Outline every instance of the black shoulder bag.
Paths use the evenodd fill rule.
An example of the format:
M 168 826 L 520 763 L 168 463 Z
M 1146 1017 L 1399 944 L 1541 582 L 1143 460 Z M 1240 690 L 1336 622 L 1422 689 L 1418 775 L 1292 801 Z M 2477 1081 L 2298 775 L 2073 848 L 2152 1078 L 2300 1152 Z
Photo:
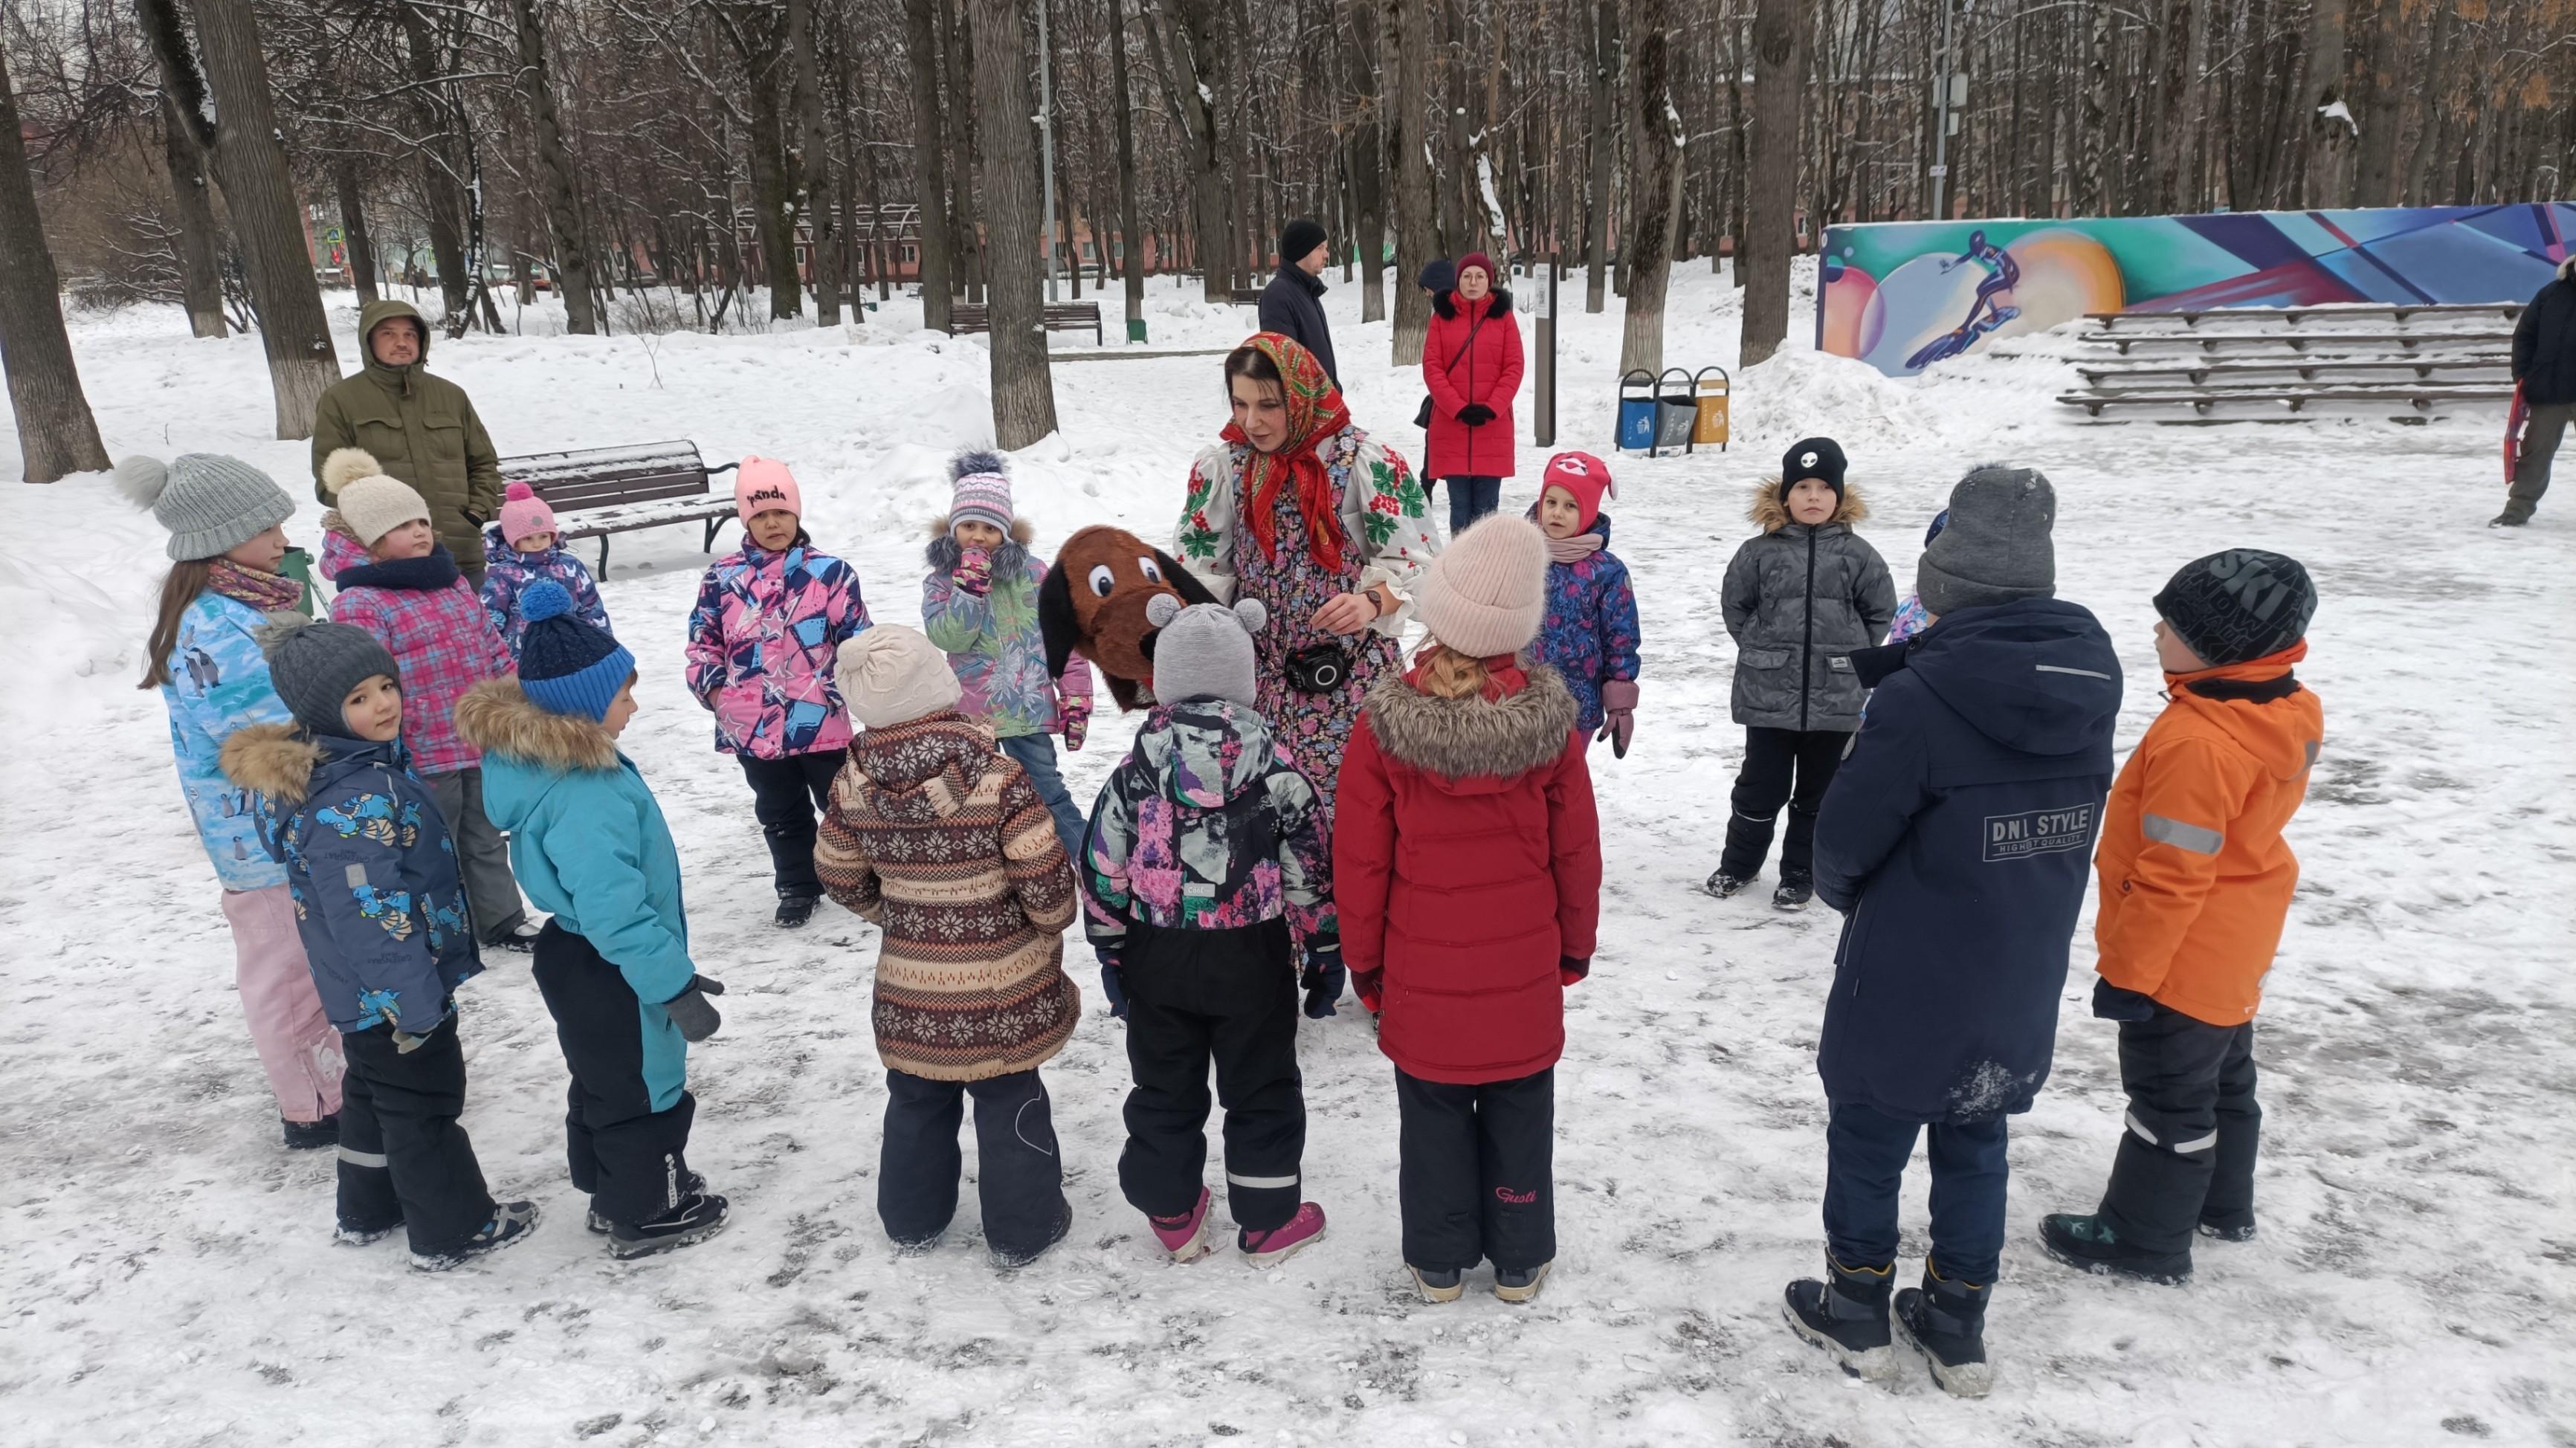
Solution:
M 1414 423 L 1416 427 L 1427 431 L 1431 424 L 1434 413 L 1434 399 L 1426 393 L 1418 408 Z M 1471 324 L 1469 336 L 1444 370 L 1452 370 L 1472 345 L 1485 317 L 1480 313 Z

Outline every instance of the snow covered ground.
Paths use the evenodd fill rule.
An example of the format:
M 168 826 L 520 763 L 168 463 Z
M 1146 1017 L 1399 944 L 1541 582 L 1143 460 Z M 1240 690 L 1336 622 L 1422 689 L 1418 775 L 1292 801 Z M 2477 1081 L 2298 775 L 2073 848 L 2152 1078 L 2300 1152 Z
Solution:
M 1540 1304 L 1420 1306 L 1401 1285 L 1391 1075 L 1356 1010 L 1306 1031 L 1311 1191 L 1333 1214 L 1330 1238 L 1278 1270 L 1162 1263 L 1116 1189 L 1123 1029 L 1096 1008 L 1050 1073 L 1079 1221 L 1067 1244 L 1016 1276 L 985 1264 L 971 1191 L 944 1249 L 898 1258 L 872 1210 L 882 1080 L 866 1022 L 873 933 L 831 905 L 804 934 L 772 932 L 766 860 L 744 786 L 679 683 L 683 621 L 702 562 L 687 528 L 619 538 L 606 601 L 643 663 L 645 712 L 627 738 L 679 832 L 701 961 L 730 984 L 723 1034 L 692 1054 L 700 1114 L 691 1160 L 735 1200 L 736 1226 L 699 1250 L 617 1267 L 586 1232 L 560 1163 L 560 1055 L 523 961 L 502 956 L 462 999 L 474 1083 L 468 1123 L 496 1190 L 540 1199 L 549 1216 L 529 1245 L 443 1278 L 407 1274 L 398 1245 L 331 1247 L 328 1159 L 286 1153 L 238 1012 L 214 883 L 183 817 L 157 698 L 133 688 L 164 536 L 93 477 L 0 489 L 0 1243 L 0 1395 L 12 1444 L 1058 1443 L 1983 1445 L 2576 1443 L 2576 773 L 2566 635 L 2576 608 L 2576 498 L 2497 534 L 2496 415 L 2206 428 L 2082 424 L 2048 399 L 2072 378 L 2050 355 L 1947 363 L 1913 385 L 1804 350 L 1806 295 L 1788 354 L 1738 375 L 1737 444 L 1730 454 L 1618 462 L 1617 548 L 1637 572 L 1647 656 L 1637 749 L 1599 762 L 1610 894 L 1594 977 L 1574 992 L 1558 1103 L 1562 1260 Z M 1841 439 L 1901 582 L 1948 484 L 1987 457 L 2040 465 L 2060 489 L 2059 591 L 2103 616 L 2130 667 L 2124 746 L 2158 709 L 2148 596 L 2182 560 L 2235 543 L 2299 556 L 2324 590 L 2305 676 L 2327 705 L 2329 742 L 2293 837 L 2307 868 L 2260 1028 L 2267 1124 L 2258 1243 L 2202 1246 L 2198 1282 L 2182 1291 L 2084 1279 L 2043 1258 L 2036 1217 L 2093 1203 L 2120 1127 L 2112 1028 L 2086 1016 L 2090 927 L 2079 933 L 2053 1082 L 2015 1129 L 2012 1235 L 1990 1325 L 1996 1395 L 1960 1404 L 1911 1373 L 1894 1392 L 1852 1384 L 1780 1326 L 1780 1284 L 1818 1266 L 1824 1104 L 1811 1067 L 1835 920 L 1704 896 L 1739 747 L 1715 591 L 1751 482 L 1799 435 Z M 470 389 L 504 452 L 688 436 L 718 459 L 758 450 L 798 470 L 817 540 L 856 562 L 879 620 L 915 621 L 923 525 L 944 508 L 943 455 L 989 434 L 983 343 L 925 336 L 900 300 L 847 334 L 437 340 L 434 365 Z M 1063 433 L 1017 458 L 1019 500 L 1048 545 L 1095 520 L 1168 535 L 1190 457 L 1223 420 L 1215 358 L 1074 362 L 1055 373 Z M 307 497 L 304 444 L 275 442 L 257 340 L 189 341 L 168 311 L 81 319 L 73 338 L 111 452 L 238 452 Z M 1327 297 L 1358 418 L 1411 452 L 1419 376 L 1386 366 L 1386 326 L 1359 327 L 1356 286 Z M 1618 314 L 1586 318 L 1568 289 L 1561 445 L 1608 453 Z M 1735 294 L 1693 268 L 1673 288 L 1670 361 L 1734 362 Z M 1156 288 L 1155 348 L 1228 346 L 1251 318 Z M 1069 772 L 1088 799 L 1129 733 L 1110 717 Z M 1908 1190 L 1909 1258 L 1923 1248 L 1920 1160 Z M 1520 508 L 1540 463 L 1524 401 Z

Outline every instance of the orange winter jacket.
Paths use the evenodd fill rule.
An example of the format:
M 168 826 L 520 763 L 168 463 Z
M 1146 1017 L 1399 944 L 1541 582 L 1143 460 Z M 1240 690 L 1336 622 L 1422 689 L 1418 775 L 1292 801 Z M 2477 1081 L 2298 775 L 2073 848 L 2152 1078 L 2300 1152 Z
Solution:
M 2299 874 L 2297 860 L 2281 833 L 2301 803 L 2323 736 L 2322 704 L 2289 671 L 2307 652 L 2303 642 L 2249 663 L 2167 676 L 2169 702 L 2119 774 L 2109 800 L 2096 864 L 2101 893 L 2096 932 L 2101 977 L 2203 1022 L 2230 1027 L 2254 1018 Z

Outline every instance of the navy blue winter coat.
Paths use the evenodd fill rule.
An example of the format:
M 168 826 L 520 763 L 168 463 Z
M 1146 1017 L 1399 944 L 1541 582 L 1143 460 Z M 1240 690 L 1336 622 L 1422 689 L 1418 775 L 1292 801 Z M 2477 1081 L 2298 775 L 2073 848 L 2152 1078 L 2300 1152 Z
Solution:
M 285 865 L 302 943 L 326 1016 L 342 1032 L 363 1031 L 389 1022 L 409 1035 L 425 1035 L 452 1011 L 452 991 L 483 968 L 450 834 L 431 788 L 408 769 L 402 743 L 307 735 L 290 725 L 257 725 L 238 731 L 226 741 L 220 760 L 228 778 L 263 795 L 273 813 L 265 823 L 271 852 Z
M 2106 794 L 2113 780 L 2112 737 L 2123 689 L 2119 663 L 2107 635 L 2087 609 L 2065 601 L 2034 599 L 1949 614 L 1917 637 L 1854 660 L 1864 676 L 1893 665 L 1870 699 L 1864 724 L 1824 798 L 1813 849 L 1817 893 L 1846 917 L 1817 1063 L 1830 1100 L 1865 1104 L 1903 1120 L 1964 1123 L 2027 1110 L 2051 1066 L 2058 1007 Z

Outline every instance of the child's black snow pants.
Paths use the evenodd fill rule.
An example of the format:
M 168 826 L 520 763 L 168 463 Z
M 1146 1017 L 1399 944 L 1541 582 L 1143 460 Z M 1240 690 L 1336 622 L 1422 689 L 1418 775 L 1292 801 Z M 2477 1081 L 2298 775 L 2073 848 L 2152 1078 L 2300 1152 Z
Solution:
M 1132 924 L 1120 970 L 1128 1000 L 1127 1043 L 1134 1085 L 1124 1106 L 1128 1137 L 1118 1169 L 1126 1200 L 1149 1216 L 1178 1216 L 1191 1211 L 1203 1186 L 1211 1061 L 1223 1120 L 1229 1210 L 1238 1227 L 1259 1233 L 1284 1226 L 1298 1211 L 1306 1121 L 1296 1051 L 1298 995 L 1291 935 L 1284 919 L 1222 929 L 1165 929 Z
M 432 1256 L 456 1249 L 491 1221 L 495 1207 L 467 1134 L 458 1121 L 464 1102 L 467 1074 L 453 1014 L 406 1053 L 398 1049 L 391 1024 L 345 1034 L 337 1173 L 337 1217 L 342 1229 L 367 1232 L 402 1224 L 412 1252 Z
M 649 1080 L 638 997 L 616 965 L 600 955 L 586 939 L 549 920 L 536 941 L 532 973 L 557 1027 L 558 1038 L 571 1074 L 566 1121 L 568 1165 L 574 1186 L 593 1197 L 592 1208 L 619 1226 L 632 1229 L 667 1212 L 681 1202 L 689 1174 L 684 1155 L 694 1113 L 694 1099 L 673 1080 Z M 661 1061 L 660 1070 L 668 1075 L 685 1067 Z M 672 1098 L 656 1110 L 657 1089 Z
M 1512 1080 L 1475 1084 L 1442 1083 L 1417 1078 L 1398 1068 L 1395 1072 L 1400 1121 L 1399 1187 L 1404 1261 L 1426 1271 L 1466 1270 L 1489 1258 L 1499 1270 L 1530 1271 L 1553 1260 L 1557 1249 L 1553 1220 L 1553 1068 Z
M 2223 1231 L 2253 1222 L 2253 1176 L 2261 1130 L 2251 1020 L 2234 1026 L 2211 1025 L 2157 1003 L 2148 1021 L 2121 1023 L 2119 1055 L 2128 1106 L 2110 1182 L 2098 1211 L 2122 1242 L 2156 1253 L 2188 1252 L 2197 1225 Z
M 878 1185 L 878 1210 L 888 1235 L 903 1246 L 925 1245 L 947 1229 L 958 1203 L 962 1160 L 959 1138 L 966 1098 L 973 1098 L 978 1149 L 978 1195 L 988 1249 L 1009 1258 L 1031 1254 L 1052 1244 L 1066 1212 L 1061 1162 L 1048 1093 L 1036 1069 L 968 1082 L 935 1080 L 890 1069 Z

